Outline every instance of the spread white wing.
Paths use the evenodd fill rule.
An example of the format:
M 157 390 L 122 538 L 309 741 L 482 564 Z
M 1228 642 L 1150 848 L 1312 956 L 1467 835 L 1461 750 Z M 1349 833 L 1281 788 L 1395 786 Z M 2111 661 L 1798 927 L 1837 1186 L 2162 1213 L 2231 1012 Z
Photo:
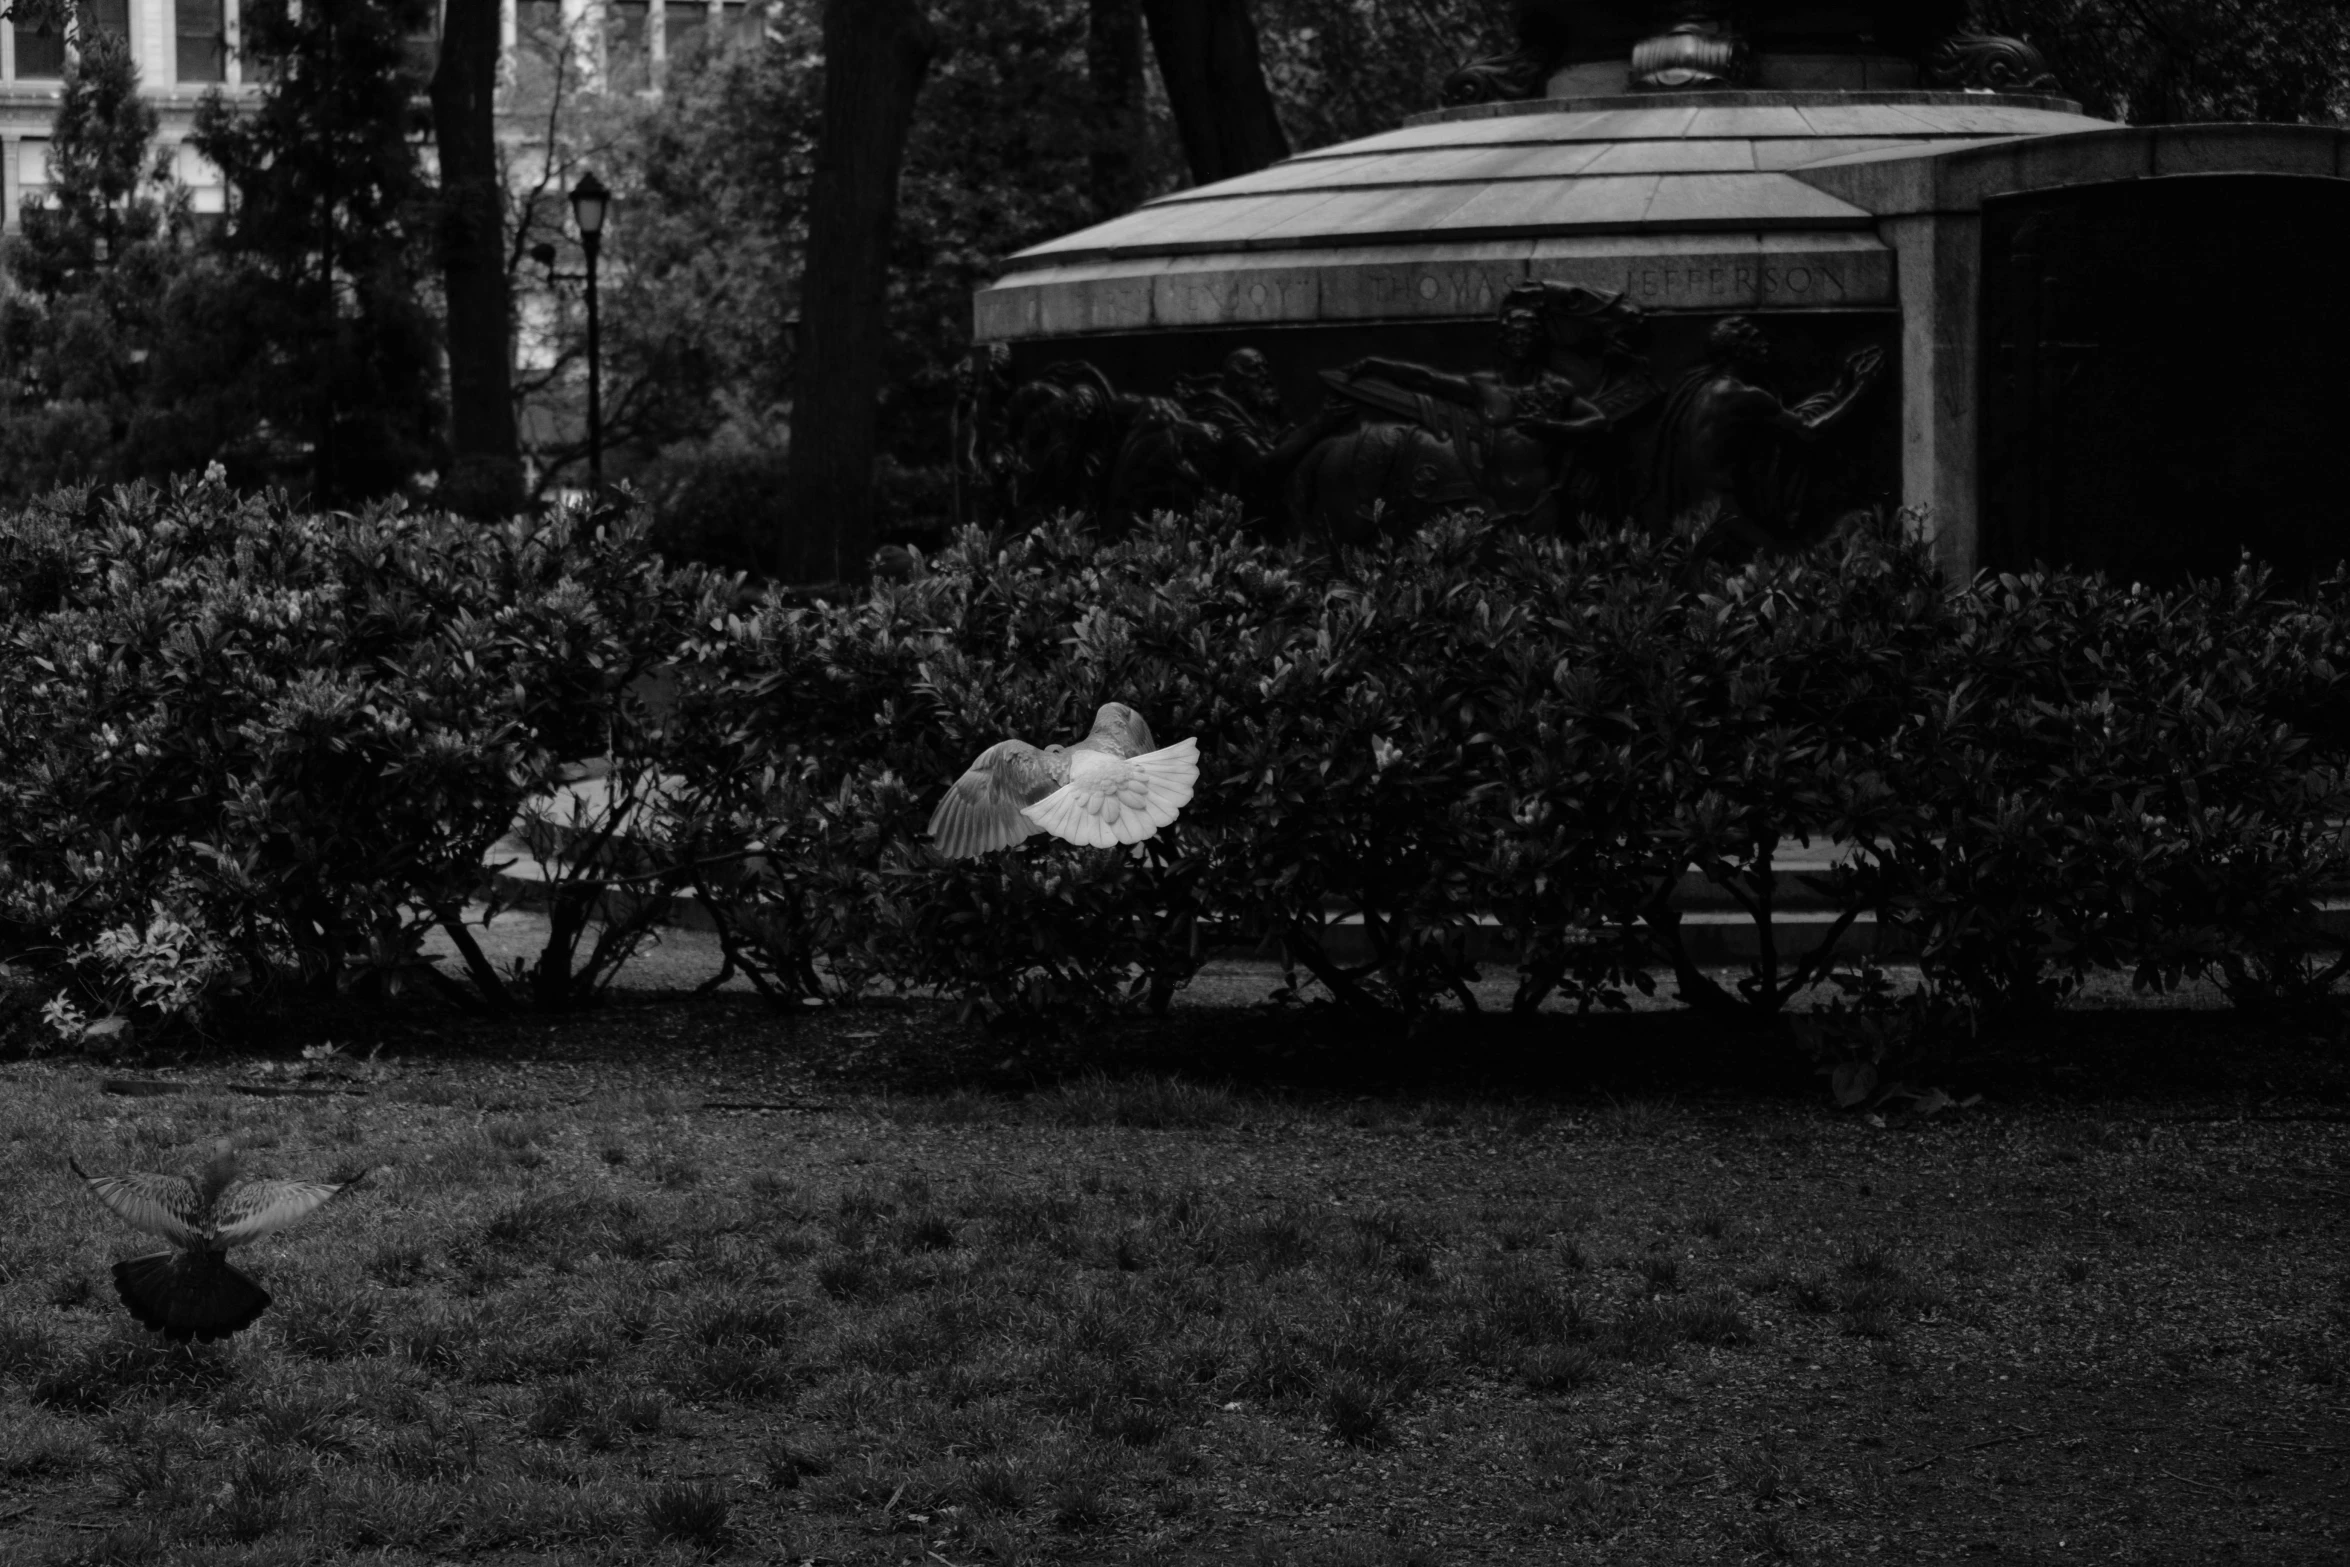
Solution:
M 1170 747 L 1123 759 L 1095 753 L 1084 757 L 1073 766 L 1069 781 L 1042 799 L 1025 807 L 1023 814 L 1041 828 L 1073 843 L 1103 848 L 1140 842 L 1175 820 L 1181 808 L 1192 799 L 1199 769 L 1197 738 L 1187 738 Z
M 284 1228 L 312 1212 L 338 1194 L 358 1184 L 358 1179 L 340 1183 L 270 1180 L 250 1182 L 236 1188 L 221 1199 L 216 1212 L 216 1235 L 222 1246 L 231 1247 L 246 1244 Z
M 188 1181 L 181 1177 L 143 1173 L 91 1176 L 69 1157 L 69 1167 L 88 1184 L 95 1196 L 111 1211 L 130 1225 L 185 1248 L 198 1244 L 197 1225 L 200 1206 L 198 1195 Z
M 988 748 L 958 780 L 935 810 L 928 831 L 940 853 L 949 858 L 970 857 L 1015 845 L 1039 829 L 1022 815 L 1022 808 L 1050 794 L 1062 777 L 1043 752 L 1021 740 L 1006 740 Z

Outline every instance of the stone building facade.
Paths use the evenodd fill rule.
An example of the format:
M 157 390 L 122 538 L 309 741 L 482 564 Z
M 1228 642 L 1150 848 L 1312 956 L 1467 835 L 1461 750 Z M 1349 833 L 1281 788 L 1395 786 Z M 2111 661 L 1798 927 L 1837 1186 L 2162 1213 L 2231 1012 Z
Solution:
M 217 215 L 226 205 L 219 175 L 187 144 L 199 103 L 215 88 L 233 95 L 251 91 L 259 76 L 239 51 L 241 0 L 82 0 L 80 16 L 69 30 L 22 21 L 0 24 L 0 224 L 14 229 L 24 200 L 37 200 L 48 181 L 48 144 L 69 52 L 80 30 L 94 28 L 127 34 L 141 73 L 143 89 L 159 112 L 162 141 L 175 149 L 175 174 L 190 190 L 196 213 Z M 712 40 L 756 35 L 764 24 L 769 0 L 499 0 L 510 109 L 520 120 L 542 99 L 566 61 L 589 90 L 657 93 L 674 69 L 685 68 Z M 429 71 L 433 39 L 428 34 L 414 41 L 420 71 Z

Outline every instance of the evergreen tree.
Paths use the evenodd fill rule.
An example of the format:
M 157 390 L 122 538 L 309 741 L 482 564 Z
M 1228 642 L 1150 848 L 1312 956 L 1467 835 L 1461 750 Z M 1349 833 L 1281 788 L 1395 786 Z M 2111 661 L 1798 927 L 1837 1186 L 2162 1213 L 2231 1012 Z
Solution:
M 139 95 L 139 71 L 121 36 L 95 33 L 69 65 L 50 141 L 51 181 L 45 198 L 25 202 L 19 231 L 0 254 L 13 285 L 0 307 L 0 483 L 18 498 L 63 482 L 115 480 L 138 471 L 134 439 L 178 242 L 185 228 L 186 196 L 169 179 L 168 152 L 156 145 L 157 114 Z
M 286 483 L 325 505 L 347 505 L 395 492 L 441 464 L 438 326 L 421 293 L 434 256 L 431 193 L 408 130 L 421 84 L 406 48 L 407 36 L 431 25 L 431 0 L 344 0 L 328 5 L 249 0 L 240 13 L 245 49 L 268 74 L 259 99 L 231 105 L 215 90 L 199 112 L 193 140 L 222 171 L 231 195 L 230 219 L 216 246 L 217 263 L 172 302 L 172 354 L 157 375 L 178 451 L 211 446 L 236 481 Z

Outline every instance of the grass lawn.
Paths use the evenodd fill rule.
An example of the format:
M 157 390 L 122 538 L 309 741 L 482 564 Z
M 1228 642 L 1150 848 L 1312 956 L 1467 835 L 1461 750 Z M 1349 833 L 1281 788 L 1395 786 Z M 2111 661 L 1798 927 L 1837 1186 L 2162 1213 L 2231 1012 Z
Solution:
M 634 997 L 578 1018 L 476 1024 L 443 1014 L 288 1021 L 243 1053 L 139 1069 L 186 1091 L 132 1098 L 102 1086 L 112 1068 L 45 1060 L 0 1066 L 0 1185 L 10 1200 L 0 1271 L 0 1559 L 8 1562 L 657 1561 L 1405 1564 L 1876 1561 L 2341 1563 L 2350 1560 L 2350 1103 L 2341 1040 L 2278 1039 L 2223 1013 L 2090 1016 L 1971 1068 L 1987 1102 L 1914 1124 L 1868 1125 L 1776 1072 L 1716 1093 L 1687 1092 L 1690 1019 L 1632 1018 L 1489 1049 L 1463 1035 L 1374 1052 L 1324 1028 L 1210 1007 L 1092 1044 L 1115 1075 L 1081 1075 L 918 1005 L 776 1019 L 747 997 Z M 364 1188 L 244 1257 L 278 1302 L 227 1345 L 168 1350 L 129 1324 L 105 1268 L 146 1245 L 103 1212 L 65 1169 L 183 1169 L 228 1134 L 263 1174 L 375 1173 Z M 259 1064 L 325 1038 L 384 1045 L 388 1068 L 340 1093 L 253 1096 Z

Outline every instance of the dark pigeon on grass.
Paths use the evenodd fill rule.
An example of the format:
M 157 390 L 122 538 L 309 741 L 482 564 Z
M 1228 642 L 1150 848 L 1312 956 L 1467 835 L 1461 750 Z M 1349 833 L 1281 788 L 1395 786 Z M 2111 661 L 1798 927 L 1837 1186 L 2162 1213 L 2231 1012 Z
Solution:
M 990 746 L 951 787 L 931 818 L 929 833 L 940 853 L 950 859 L 971 857 L 1010 847 L 1041 830 L 1080 845 L 1107 847 L 1139 843 L 1172 822 L 1192 798 L 1199 768 L 1196 738 L 1156 750 L 1148 724 L 1128 705 L 1112 701 L 1099 708 L 1090 734 L 1078 743 L 1039 748 L 1015 738 Z
M 139 1324 L 174 1341 L 212 1341 L 232 1335 L 254 1322 L 272 1301 L 266 1289 L 228 1262 L 226 1253 L 284 1228 L 360 1182 L 359 1178 L 337 1183 L 284 1180 L 240 1180 L 239 1160 L 229 1141 L 221 1140 L 212 1159 L 193 1177 L 141 1173 L 91 1176 L 69 1157 L 68 1164 L 103 1204 L 126 1223 L 170 1242 L 167 1250 L 117 1262 L 112 1269 L 119 1297 Z

